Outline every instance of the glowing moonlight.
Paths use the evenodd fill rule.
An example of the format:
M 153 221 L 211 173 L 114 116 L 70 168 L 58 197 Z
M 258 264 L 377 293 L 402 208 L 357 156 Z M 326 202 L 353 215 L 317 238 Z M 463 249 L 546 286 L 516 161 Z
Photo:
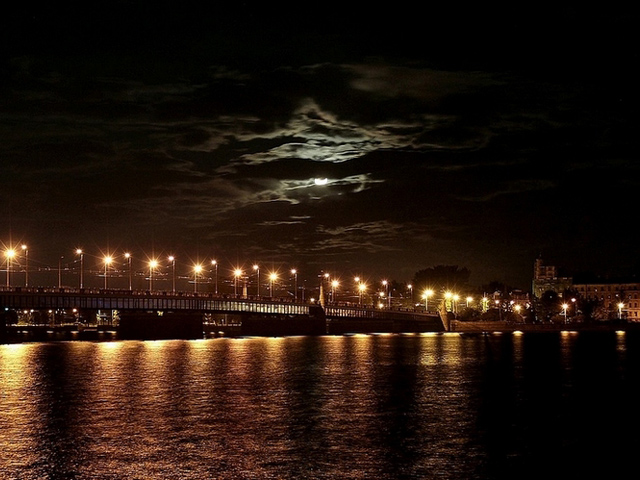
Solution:
M 328 183 L 328 179 L 326 178 L 315 178 L 314 181 L 315 185 L 320 185 L 318 186 L 325 185 Z

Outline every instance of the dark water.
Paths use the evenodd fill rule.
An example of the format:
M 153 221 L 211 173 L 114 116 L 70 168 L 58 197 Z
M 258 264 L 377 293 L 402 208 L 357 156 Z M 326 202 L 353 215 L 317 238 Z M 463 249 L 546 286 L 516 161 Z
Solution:
M 0 479 L 451 479 L 588 478 L 635 478 L 639 420 L 640 339 L 631 333 L 511 334 L 466 337 L 455 334 L 222 339 L 191 341 L 60 342 L 0 345 Z

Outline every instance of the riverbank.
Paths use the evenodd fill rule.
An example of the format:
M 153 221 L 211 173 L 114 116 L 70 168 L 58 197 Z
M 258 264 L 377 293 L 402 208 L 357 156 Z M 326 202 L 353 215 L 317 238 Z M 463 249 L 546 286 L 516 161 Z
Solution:
M 500 322 L 466 322 L 453 320 L 448 331 L 462 333 L 482 333 L 517 332 L 538 332 L 583 331 L 595 332 L 600 331 L 604 332 L 609 331 L 640 331 L 640 323 L 610 321 L 604 322 L 576 323 L 542 323 L 532 324 Z

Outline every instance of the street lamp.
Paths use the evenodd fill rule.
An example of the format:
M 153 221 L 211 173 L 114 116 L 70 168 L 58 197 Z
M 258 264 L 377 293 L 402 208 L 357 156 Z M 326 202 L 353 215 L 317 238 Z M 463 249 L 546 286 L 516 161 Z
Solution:
M 252 268 L 257 274 L 257 297 L 260 297 L 260 271 L 259 266 L 258 264 L 254 264 Z
M 108 287 L 107 279 L 108 277 L 108 266 L 112 263 L 113 259 L 111 256 L 108 255 L 104 257 L 104 266 L 105 270 L 104 275 L 104 288 L 107 289 Z
M 75 250 L 76 255 L 80 255 L 80 272 L 79 281 L 80 289 L 84 288 L 84 253 L 82 249 L 78 248 Z
M 473 299 L 471 296 L 467 296 L 466 299 L 466 307 L 468 308 L 470 303 L 474 300 Z
M 622 310 L 624 306 L 624 303 L 620 302 L 617 306 L 618 306 L 618 319 L 621 319 L 622 314 Z
M 12 259 L 15 255 L 15 250 L 11 248 L 5 251 L 5 255 L 7 259 L 7 263 L 6 284 L 8 288 L 10 285 L 10 275 L 11 261 Z
M 297 293 L 298 289 L 297 278 L 297 271 L 295 268 L 291 270 L 291 272 L 294 276 L 294 303 L 297 302 Z
M 216 260 L 215 259 L 211 261 L 212 266 L 215 266 L 215 294 L 218 294 L 218 264 Z
M 434 293 L 432 289 L 428 289 L 424 291 L 423 297 L 425 300 L 425 309 L 427 313 L 428 311 L 428 301 L 429 297 L 433 295 L 433 293 Z
M 514 307 L 515 310 L 518 315 L 519 315 L 521 320 L 522 320 L 521 311 L 522 308 L 521 305 L 517 304 Z
M 123 256 L 127 259 L 128 267 L 129 285 L 129 289 L 131 292 L 132 288 L 132 258 L 131 254 L 127 252 Z
M 410 300 L 412 308 L 414 307 L 413 302 L 413 288 L 412 284 L 408 284 L 407 287 L 409 289 L 410 293 Z
M 237 284 L 238 280 L 242 275 L 243 273 L 241 269 L 237 268 L 234 272 L 234 296 L 238 297 L 237 296 Z
M 157 269 L 158 264 L 157 260 L 150 260 L 149 263 L 149 291 L 152 291 L 153 287 L 153 272 L 156 267 Z
M 276 273 L 274 272 L 269 275 L 270 283 L 270 297 L 273 297 L 273 283 L 278 277 Z
M 331 299 L 333 303 L 336 303 L 335 294 L 336 289 L 339 285 L 339 281 L 337 280 L 333 280 L 331 283 Z
M 172 293 L 175 293 L 175 257 L 171 255 L 168 258 L 172 265 Z
M 61 279 L 61 270 L 62 266 L 61 262 L 64 257 L 65 256 L 61 256 L 59 257 L 58 272 L 58 288 L 61 288 L 62 284 Z
M 366 284 L 362 283 L 359 283 L 358 287 L 359 293 L 359 303 L 361 306 L 362 302 L 362 297 L 364 293 L 366 290 Z
M 383 280 L 382 282 L 382 286 L 383 284 L 385 290 L 385 294 L 387 298 L 388 306 L 390 309 L 390 303 L 389 286 L 387 280 Z
M 26 244 L 21 244 L 21 249 L 23 250 L 25 258 L 25 287 L 28 287 L 28 249 Z
M 194 266 L 194 292 L 197 293 L 197 281 L 199 273 L 202 271 L 202 265 L 198 264 Z
M 563 303 L 562 306 L 564 318 L 564 323 L 567 323 L 567 311 L 568 305 L 567 303 Z

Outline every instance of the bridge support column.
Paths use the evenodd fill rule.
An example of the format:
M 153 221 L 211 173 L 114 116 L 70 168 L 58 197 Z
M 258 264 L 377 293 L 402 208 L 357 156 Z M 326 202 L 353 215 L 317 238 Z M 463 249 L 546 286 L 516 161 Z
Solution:
M 122 312 L 120 318 L 120 322 L 117 335 L 118 339 L 132 339 L 145 340 L 168 339 L 200 339 L 204 338 L 203 327 L 203 314 L 194 312 L 164 312 L 160 315 L 156 312 Z

